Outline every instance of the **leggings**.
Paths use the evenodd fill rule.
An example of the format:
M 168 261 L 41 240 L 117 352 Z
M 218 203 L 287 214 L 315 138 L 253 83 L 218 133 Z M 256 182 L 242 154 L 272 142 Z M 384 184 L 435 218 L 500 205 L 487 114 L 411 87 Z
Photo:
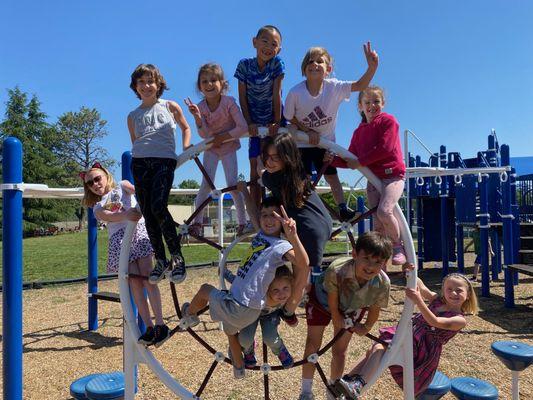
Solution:
M 172 186 L 176 164 L 176 160 L 167 158 L 157 158 L 149 157 L 147 158 L 133 158 L 132 163 L 132 169 L 137 199 L 145 220 L 147 232 L 157 260 L 166 260 L 165 249 L 163 241 L 163 236 L 169 249 L 171 255 L 181 255 L 181 246 L 174 221 L 168 209 L 168 201 L 170 190 Z
M 383 191 L 381 194 L 369 181 L 367 185 L 367 195 L 369 208 L 378 207 L 374 220 L 374 229 L 387 236 L 396 244 L 400 242 L 400 235 L 399 224 L 393 213 L 394 207 L 402 195 L 404 187 L 404 179 L 399 177 L 382 179 Z

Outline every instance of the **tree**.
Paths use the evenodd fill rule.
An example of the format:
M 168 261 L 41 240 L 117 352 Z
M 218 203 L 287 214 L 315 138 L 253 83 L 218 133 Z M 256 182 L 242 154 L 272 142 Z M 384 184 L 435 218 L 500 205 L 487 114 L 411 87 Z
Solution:
M 60 146 L 60 139 L 55 128 L 46 121 L 47 116 L 41 109 L 41 103 L 34 94 L 28 102 L 28 95 L 17 87 L 9 90 L 4 119 L 0 124 L 0 144 L 8 136 L 17 137 L 23 145 L 23 182 L 30 183 L 43 183 L 52 186 L 65 186 L 73 181 L 63 161 L 54 151 Z M 24 219 L 25 231 L 42 226 L 47 226 L 51 223 L 65 218 L 72 214 L 74 201 L 69 201 L 38 199 L 24 199 Z
M 186 195 L 184 196 L 172 196 L 169 201 L 170 204 L 189 205 L 193 205 L 196 195 Z M 192 179 L 186 179 L 181 182 L 178 186 L 178 188 L 183 189 L 200 189 L 200 184 L 196 181 Z
M 67 112 L 60 116 L 56 125 L 57 132 L 61 138 L 62 145 L 56 150 L 60 154 L 73 166 L 74 171 L 85 171 L 97 161 L 98 161 L 107 168 L 111 168 L 115 164 L 115 160 L 109 157 L 107 150 L 100 145 L 101 141 L 108 133 L 106 127 L 107 121 L 102 119 L 99 112 L 95 109 L 90 109 L 85 107 L 81 107 L 79 112 Z M 81 229 L 84 216 L 84 208 L 80 206 L 76 211 L 76 215 Z

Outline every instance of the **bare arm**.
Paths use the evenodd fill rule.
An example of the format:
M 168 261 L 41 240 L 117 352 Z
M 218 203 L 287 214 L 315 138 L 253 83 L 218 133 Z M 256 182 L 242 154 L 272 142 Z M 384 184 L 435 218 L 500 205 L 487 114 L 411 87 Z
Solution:
M 273 107 L 274 123 L 279 124 L 281 120 L 282 106 L 281 90 L 282 82 L 284 75 L 280 75 L 274 80 L 273 89 Z
M 132 144 L 135 142 L 136 138 L 135 134 L 134 123 L 133 119 L 129 116 L 128 115 L 127 122 L 128 129 L 130 136 L 131 142 Z
M 328 304 L 332 318 L 334 327 L 337 330 L 344 328 L 344 319 L 343 315 L 339 312 L 339 294 L 336 290 L 335 292 L 328 292 Z
M 377 54 L 375 50 L 372 50 L 370 41 L 364 45 L 364 52 L 368 67 L 365 73 L 361 77 L 358 81 L 352 83 L 351 88 L 351 92 L 361 91 L 367 88 L 375 73 L 378 67 L 379 59 Z
M 251 222 L 253 225 L 255 230 L 258 231 L 260 230 L 259 216 L 259 212 L 255 203 L 253 200 L 245 183 L 241 181 L 237 183 L 237 188 L 242 194 L 245 202 L 245 206 Z
M 130 221 L 137 221 L 143 216 L 135 208 L 131 208 L 125 211 L 113 212 L 106 210 L 102 209 L 98 209 L 95 213 L 95 217 L 100 220 L 110 222 L 120 222 L 129 220 Z
M 417 278 L 417 285 L 421 295 L 423 299 L 430 302 L 434 300 L 437 296 L 438 295 L 437 293 L 430 290 L 424 283 L 420 278 Z
M 184 150 L 190 146 L 191 134 L 191 130 L 185 118 L 181 108 L 176 102 L 169 101 L 169 110 L 173 115 L 175 120 L 182 132 L 182 144 Z

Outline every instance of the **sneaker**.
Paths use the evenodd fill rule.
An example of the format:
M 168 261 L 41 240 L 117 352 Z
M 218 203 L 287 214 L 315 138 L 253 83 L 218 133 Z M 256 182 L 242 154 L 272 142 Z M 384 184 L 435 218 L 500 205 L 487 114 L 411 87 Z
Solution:
M 338 392 L 343 394 L 347 400 L 356 400 L 360 398 L 362 389 L 365 384 L 364 380 L 358 375 L 351 377 L 346 375 L 340 379 L 335 382 L 335 387 Z
M 184 303 L 181 310 L 182 314 L 182 320 L 185 320 L 185 324 L 184 324 L 186 328 L 192 328 L 196 326 L 200 323 L 200 320 L 198 316 L 193 314 L 189 314 L 189 310 L 190 303 L 186 302 L 187 303 Z
M 153 345 L 157 348 L 163 345 L 163 343 L 167 341 L 170 337 L 170 331 L 167 325 L 156 325 L 155 328 L 155 337 L 153 341 Z
M 248 369 L 255 367 L 257 364 L 257 360 L 255 355 L 255 351 L 253 347 L 255 347 L 255 343 L 254 341 L 254 346 L 249 350 L 243 352 L 243 356 L 245 367 L 246 368 L 250 368 Z
M 298 324 L 298 319 L 295 313 L 290 314 L 289 315 L 283 307 L 280 314 L 280 317 L 285 323 L 291 327 L 296 327 Z
M 315 400 L 313 393 L 305 393 L 301 392 L 298 398 L 298 400 Z
M 406 259 L 405 252 L 403 245 L 400 243 L 396 243 L 398 244 L 394 244 L 393 249 L 392 264 L 395 265 L 402 265 L 406 263 Z
M 341 221 L 347 221 L 351 220 L 356 216 L 357 212 L 353 210 L 348 207 L 345 208 L 339 209 L 339 214 Z
M 153 284 L 157 284 L 158 283 L 164 278 L 165 274 L 165 273 L 168 269 L 168 263 L 164 260 L 157 260 L 155 265 L 149 277 L 149 283 Z
M 170 281 L 176 284 L 182 283 L 185 279 L 187 274 L 185 263 L 183 257 L 180 253 L 171 256 L 170 265 L 172 270 L 170 274 Z
M 147 346 L 153 343 L 155 336 L 155 334 L 154 327 L 150 326 L 151 327 L 147 327 L 145 333 L 140 336 L 138 340 L 138 343 Z
M 279 360 L 280 360 L 281 364 L 285 370 L 286 369 L 291 368 L 294 364 L 294 360 L 293 358 L 287 349 L 284 345 L 282 345 L 279 354 L 277 354 Z
M 233 366 L 233 370 L 234 378 L 237 379 L 243 379 L 245 376 L 245 369 L 246 365 L 242 366 L 244 367 L 239 368 L 234 365 L 233 364 L 233 360 L 231 350 L 228 346 L 228 357 L 231 361 Z

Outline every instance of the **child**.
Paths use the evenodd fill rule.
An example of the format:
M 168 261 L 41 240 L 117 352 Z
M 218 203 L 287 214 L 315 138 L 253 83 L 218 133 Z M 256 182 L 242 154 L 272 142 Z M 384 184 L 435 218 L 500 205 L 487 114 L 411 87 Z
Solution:
M 330 215 L 318 195 L 312 188 L 311 182 L 304 170 L 296 143 L 290 134 L 282 133 L 274 137 L 266 137 L 261 158 L 265 168 L 261 173 L 262 182 L 284 206 L 288 215 L 296 221 L 300 239 L 308 255 L 311 271 L 316 276 L 320 274 L 323 255 L 326 244 L 332 234 L 332 221 Z M 284 309 L 291 325 L 297 321 L 293 316 L 296 305 L 288 303 Z M 305 288 L 295 286 L 292 290 L 301 292 Z
M 359 236 L 351 257 L 343 257 L 334 261 L 317 281 L 310 293 L 310 299 L 306 306 L 306 312 L 308 328 L 305 348 L 304 359 L 319 350 L 326 326 L 333 320 L 334 336 L 345 327 L 345 318 L 350 318 L 354 323 L 354 327 L 342 335 L 333 346 L 330 375 L 330 383 L 333 383 L 343 375 L 346 353 L 353 332 L 361 336 L 366 335 L 378 319 L 381 308 L 387 307 L 390 287 L 390 283 L 382 268 L 392 253 L 392 245 L 389 239 L 377 232 L 368 232 Z M 311 363 L 305 363 L 302 370 L 302 386 L 299 400 L 307 400 L 314 399 L 312 392 L 313 377 L 315 366 Z M 368 311 L 365 322 L 361 324 L 362 316 Z M 329 400 L 331 395 L 328 389 L 327 395 Z
M 251 187 L 252 198 L 256 204 L 260 203 L 261 195 L 260 186 L 254 182 L 258 179 L 257 167 L 257 160 L 261 152 L 261 141 L 258 135 L 258 126 L 267 126 L 271 135 L 275 135 L 282 121 L 282 111 L 281 88 L 285 67 L 283 62 L 278 55 L 281 49 L 282 36 L 278 28 L 271 25 L 265 25 L 258 30 L 257 34 L 252 40 L 256 53 L 256 57 L 240 59 L 234 75 L 239 82 L 239 100 L 242 111 L 248 125 L 249 139 L 250 178 L 253 183 Z
M 476 314 L 478 310 L 476 294 L 470 281 L 463 275 L 456 273 L 451 273 L 444 278 L 442 284 L 442 291 L 440 295 L 428 289 L 422 281 L 417 279 L 417 289 L 406 289 L 406 294 L 418 307 L 421 313 L 414 316 L 413 321 L 414 384 L 416 396 L 424 392 L 431 382 L 437 369 L 443 346 L 461 330 L 465 327 L 467 322 L 463 313 Z M 352 371 L 337 382 L 335 386 L 349 399 L 357 399 L 368 377 L 375 372 L 385 351 L 384 347 L 380 344 L 375 344 L 363 359 L 359 361 Z M 403 388 L 403 369 L 399 366 L 389 367 L 394 380 Z M 380 328 L 380 339 L 390 342 L 396 331 L 396 327 Z M 425 304 L 424 300 L 430 302 L 429 307 Z
M 472 236 L 472 240 L 474 247 L 474 251 L 476 255 L 475 262 L 474 260 L 473 274 L 471 278 L 473 282 L 477 281 L 477 277 L 481 264 L 481 251 L 480 232 L 479 227 L 476 226 L 473 232 Z M 494 251 L 493 253 L 490 237 L 488 243 L 488 248 L 490 256 L 494 258 Z
M 404 187 L 404 179 L 406 168 L 404 163 L 399 134 L 399 125 L 394 116 L 382 112 L 385 102 L 383 90 L 376 86 L 370 86 L 359 93 L 358 107 L 362 117 L 362 121 L 358 128 L 354 131 L 349 148 L 349 151 L 356 155 L 358 159 L 344 161 L 336 158 L 332 164 L 341 167 L 348 167 L 354 169 L 366 166 L 382 181 L 382 194 L 368 181 L 367 185 L 367 196 L 370 209 L 378 205 L 374 220 L 374 229 L 388 236 L 393 241 L 393 250 L 392 265 L 402 265 L 406 263 L 405 251 L 400 238 L 399 224 L 393 212 L 395 205 L 401 197 Z
M 278 358 L 284 368 L 291 368 L 294 362 L 293 358 L 287 349 L 278 331 L 278 327 L 281 317 L 282 308 L 291 295 L 292 291 L 293 276 L 292 271 L 284 265 L 277 268 L 275 276 L 267 291 L 266 307 L 262 310 L 258 319 L 254 322 L 240 331 L 238 337 L 240 344 L 243 349 L 245 368 L 252 368 L 256 366 L 257 362 L 255 354 L 255 335 L 258 323 L 261 323 L 262 339 Z M 233 282 L 235 276 L 229 270 L 225 270 L 225 278 L 231 282 Z
M 298 84 L 290 90 L 285 103 L 284 115 L 287 120 L 309 135 L 309 144 L 299 144 L 305 170 L 308 175 L 312 175 L 312 163 L 318 171 L 322 170 L 325 149 L 317 147 L 321 137 L 335 142 L 335 128 L 338 109 L 343 100 L 349 100 L 351 92 L 360 91 L 366 88 L 374 75 L 378 65 L 378 56 L 376 52 L 371 50 L 370 41 L 364 47 L 364 52 L 369 68 L 357 82 L 333 80 L 328 78 L 333 68 L 333 59 L 324 47 L 311 47 L 307 52 L 302 62 L 301 71 L 306 80 Z M 355 212 L 347 208 L 344 198 L 342 187 L 335 167 L 327 166 L 324 175 L 326 180 L 330 186 L 334 198 L 339 208 L 339 212 L 341 220 L 349 220 L 355 216 Z
M 168 268 L 172 270 L 170 279 L 175 283 L 181 283 L 186 277 L 185 263 L 181 251 L 181 246 L 174 222 L 168 208 L 168 199 L 174 176 L 177 156 L 175 152 L 175 128 L 177 123 L 182 132 L 183 149 L 189 147 L 191 132 L 180 107 L 177 103 L 159 98 L 168 87 L 158 68 L 151 64 L 141 64 L 132 72 L 130 87 L 141 101 L 141 105 L 128 115 L 127 121 L 132 143 L 132 169 L 137 198 L 143 215 L 146 220 L 146 228 L 155 253 L 156 263 L 148 281 L 155 284 L 160 281 Z M 167 262 L 162 235 L 164 237 L 170 253 L 170 261 Z
M 208 284 L 203 285 L 190 303 L 184 303 L 182 311 L 185 324 L 191 327 L 199 323 L 197 313 L 208 304 L 212 321 L 223 321 L 223 328 L 228 337 L 235 378 L 239 379 L 244 377 L 245 372 L 241 346 L 238 339 L 238 332 L 256 321 L 267 304 L 267 291 L 274 278 L 277 268 L 281 266 L 287 261 L 291 262 L 296 272 L 296 279 L 304 282 L 297 282 L 300 286 L 304 285 L 307 278 L 308 258 L 297 234 L 295 221 L 288 217 L 284 209 L 273 197 L 264 200 L 261 205 L 260 220 L 261 231 L 253 238 L 248 256 L 239 268 L 229 293 L 219 290 Z M 287 302 L 297 304 L 299 300 L 294 292 Z M 282 229 L 287 240 L 280 239 Z M 249 209 L 250 216 L 255 213 Z M 247 205 L 254 202 L 247 200 Z
M 153 253 L 142 216 L 135 208 L 136 204 L 133 185 L 127 181 L 121 181 L 117 186 L 112 176 L 106 168 L 102 167 L 99 163 L 95 163 L 88 171 L 80 173 L 84 186 L 83 204 L 88 207 L 93 207 L 95 217 L 101 221 L 106 221 L 109 234 L 107 273 L 114 273 L 118 271 L 120 251 L 127 221 L 138 221 L 136 229 L 133 235 L 129 259 L 129 273 L 148 277 L 151 270 Z M 163 322 L 160 292 L 157 286 L 148 284 L 147 280 L 130 277 L 129 282 L 132 293 L 140 315 L 147 328 L 145 333 L 139 338 L 138 342 L 147 345 L 153 344 L 157 347 L 161 346 L 169 337 L 169 329 Z M 157 323 L 154 328 L 146 298 L 143 293 L 145 288 Z
M 232 186 L 236 184 L 238 171 L 236 151 L 240 148 L 239 137 L 247 132 L 247 124 L 233 97 L 224 95 L 228 89 L 228 83 L 225 79 L 223 69 L 218 64 L 205 64 L 199 70 L 197 82 L 197 88 L 203 94 L 204 98 L 198 105 L 192 103 L 189 98 L 185 102 L 195 120 L 199 135 L 203 138 L 214 138 L 212 147 L 204 152 L 203 165 L 209 177 L 213 182 L 216 172 L 219 159 L 224 169 L 227 185 Z M 246 218 L 243 199 L 239 191 L 233 191 L 232 195 L 237 213 L 238 228 L 237 235 L 243 234 Z M 195 200 L 195 208 L 202 204 L 207 197 L 210 190 L 208 182 L 204 176 L 199 192 Z M 199 234 L 204 213 L 203 209 L 194 219 L 192 228 L 194 233 Z

